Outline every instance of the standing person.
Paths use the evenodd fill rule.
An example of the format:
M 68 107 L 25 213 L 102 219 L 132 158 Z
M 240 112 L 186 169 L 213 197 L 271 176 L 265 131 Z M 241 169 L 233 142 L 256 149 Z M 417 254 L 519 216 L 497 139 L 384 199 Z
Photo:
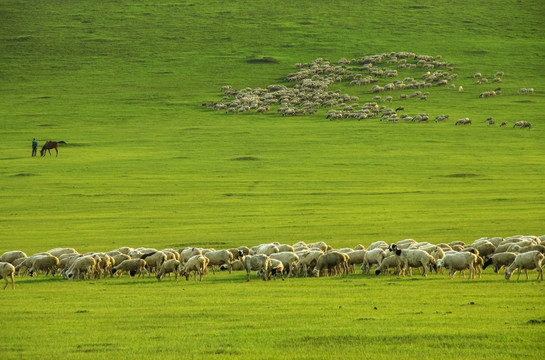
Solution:
M 36 156 L 37 152 L 38 143 L 35 138 L 33 138 L 32 145 L 32 157 Z

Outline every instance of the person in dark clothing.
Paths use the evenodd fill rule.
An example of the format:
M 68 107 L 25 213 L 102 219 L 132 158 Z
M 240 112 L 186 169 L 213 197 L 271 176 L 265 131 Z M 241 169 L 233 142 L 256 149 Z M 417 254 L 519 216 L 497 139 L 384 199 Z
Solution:
M 36 156 L 37 152 L 38 143 L 35 138 L 33 138 L 32 145 L 32 155 L 33 157 Z

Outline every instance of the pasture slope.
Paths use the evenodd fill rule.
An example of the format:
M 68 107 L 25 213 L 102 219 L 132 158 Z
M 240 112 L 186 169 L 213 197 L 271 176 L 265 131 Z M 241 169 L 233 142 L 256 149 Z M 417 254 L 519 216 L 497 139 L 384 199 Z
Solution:
M 336 1 L 166 1 L 4 0 L 0 5 L 0 130 L 3 143 L 0 158 L 0 252 L 21 249 L 30 254 L 58 247 L 74 247 L 80 252 L 109 250 L 122 246 L 174 247 L 195 246 L 222 248 L 276 241 L 285 243 L 325 241 L 338 248 L 382 240 L 393 242 L 406 238 L 432 242 L 470 241 L 483 236 L 542 235 L 545 218 L 543 175 L 545 29 L 542 25 L 543 1 Z M 265 359 L 392 358 L 519 358 L 538 359 L 545 353 L 544 282 L 505 280 L 487 269 L 480 280 L 447 279 L 444 275 L 398 279 L 356 276 L 245 283 L 243 274 L 208 276 L 203 283 L 117 279 L 69 282 L 54 278 L 17 278 L 15 291 L 5 290 L 0 296 L 1 359 L 47 358 L 260 358 Z M 294 85 L 284 81 L 295 65 L 323 57 L 333 62 L 393 51 L 404 51 L 433 56 L 454 64 L 455 84 L 465 91 L 432 87 L 427 101 L 399 100 L 400 90 L 393 91 L 391 107 L 405 106 L 408 113 L 450 114 L 450 120 L 442 123 L 382 122 L 377 119 L 328 121 L 325 108 L 309 116 L 283 117 L 274 108 L 266 114 L 225 114 L 200 105 L 222 99 L 221 86 L 263 88 L 271 84 Z M 30 158 L 32 137 L 42 144 L 47 140 L 67 141 L 57 157 Z M 354 88 L 345 82 L 333 84 L 332 89 L 358 96 L 361 104 L 372 99 L 370 87 Z M 478 71 L 489 78 L 503 70 L 502 84 L 475 85 L 474 73 Z M 486 126 L 487 117 L 510 122 L 508 127 Z M 479 93 L 502 87 L 502 95 L 479 99 Z M 513 129 L 512 124 L 519 119 L 532 122 L 532 129 Z M 473 125 L 454 126 L 455 119 L 471 117 Z M 522 87 L 535 89 L 534 94 L 518 95 Z M 401 73 L 420 78 L 421 69 Z

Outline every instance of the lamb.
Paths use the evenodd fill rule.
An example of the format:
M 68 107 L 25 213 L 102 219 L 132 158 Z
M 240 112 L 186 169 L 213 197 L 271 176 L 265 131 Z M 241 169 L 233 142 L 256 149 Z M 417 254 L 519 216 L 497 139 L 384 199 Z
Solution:
M 15 268 L 11 263 L 7 262 L 0 262 L 0 279 L 4 278 L 5 282 L 5 285 L 3 289 L 5 290 L 7 287 L 9 283 L 9 279 L 11 279 L 12 287 L 13 290 L 14 288 L 14 280 Z
M 468 269 L 470 270 L 470 279 L 474 279 L 475 273 L 474 265 L 477 261 L 477 255 L 471 252 L 457 252 L 453 253 L 447 253 L 444 258 L 438 260 L 437 263 L 438 266 L 446 268 L 449 270 L 449 276 L 451 280 L 456 272 L 457 271 L 462 271 Z
M 202 281 L 204 273 L 205 273 L 209 260 L 208 258 L 202 255 L 195 255 L 188 259 L 180 273 L 184 276 L 185 275 L 187 281 L 192 271 L 194 274 L 195 281 L 198 273 L 200 277 L 199 280 Z
M 18 250 L 13 250 L 15 251 L 10 251 L 6 252 L 0 256 L 0 262 L 5 262 L 12 263 L 16 260 L 20 258 L 27 258 L 27 254 L 22 251 Z
M 347 273 L 348 271 L 348 259 L 349 259 L 347 254 L 340 253 L 336 251 L 333 251 L 322 254 L 318 259 L 316 265 L 311 273 L 315 276 L 318 277 L 322 271 L 334 271 L 338 274 Z
M 512 264 L 517 255 L 516 253 L 510 252 L 504 252 L 502 253 L 498 253 L 493 255 L 484 262 L 483 266 L 483 270 L 490 265 L 494 265 L 494 272 L 497 273 L 501 268 L 505 266 L 507 267 Z
M 224 264 L 227 264 L 229 268 L 229 273 L 230 275 L 232 271 L 231 268 L 231 264 L 233 260 L 233 255 L 230 251 L 226 250 L 220 250 L 218 251 L 212 252 L 208 252 L 203 256 L 206 256 L 209 260 L 209 264 L 212 268 L 213 272 L 214 275 L 215 273 L 215 266 L 220 266 Z
M 86 256 L 82 256 L 75 258 L 70 266 L 63 275 L 65 279 L 80 279 L 87 278 L 91 277 L 95 270 L 97 264 L 96 259 L 92 256 L 88 255 Z
M 518 269 L 518 275 L 517 280 L 521 279 L 520 278 L 521 270 L 524 270 L 526 274 L 526 278 L 528 281 L 528 270 L 536 269 L 538 273 L 538 281 L 543 279 L 542 261 L 545 256 L 538 251 L 532 251 L 519 254 L 516 256 L 513 262 L 505 271 L 505 276 L 506 280 L 510 279 L 515 269 Z
M 242 261 L 245 267 L 247 275 L 247 281 L 250 282 L 250 274 L 252 270 L 260 272 L 263 276 L 263 280 L 266 281 L 270 280 L 270 271 L 272 267 L 271 259 L 267 255 L 263 254 L 258 254 L 254 255 L 250 255 L 244 256 Z
M 417 249 L 406 249 L 402 250 L 398 249 L 395 244 L 392 244 L 391 249 L 396 254 L 394 255 L 399 256 L 406 269 L 407 276 L 412 276 L 412 267 L 423 267 L 423 276 L 427 276 L 428 272 L 428 267 L 431 266 L 436 269 L 436 262 L 434 258 L 429 254 L 425 251 Z
M 156 275 L 157 281 L 161 281 L 165 274 L 167 274 L 174 273 L 175 275 L 175 280 L 178 281 L 178 273 L 180 272 L 180 268 L 181 264 L 179 260 L 175 259 L 170 259 L 163 263 L 160 268 Z
M 137 273 L 139 278 L 142 274 L 142 272 L 149 274 L 146 268 L 146 261 L 142 259 L 137 258 L 133 259 L 126 260 L 115 266 L 114 267 L 112 273 L 114 274 L 118 272 L 120 278 L 124 272 L 128 273 L 130 278 Z

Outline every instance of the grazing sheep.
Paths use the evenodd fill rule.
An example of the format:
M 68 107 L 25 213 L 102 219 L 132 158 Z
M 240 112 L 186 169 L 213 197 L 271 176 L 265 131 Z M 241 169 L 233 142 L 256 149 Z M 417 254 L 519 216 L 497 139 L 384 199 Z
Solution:
M 536 269 L 538 273 L 538 277 L 537 280 L 543 280 L 542 260 L 544 259 L 544 255 L 538 251 L 529 251 L 531 252 L 522 253 L 517 255 L 512 263 L 505 271 L 505 276 L 506 280 L 510 279 L 515 269 L 518 269 L 518 275 L 517 280 L 521 279 L 520 278 L 521 270 L 524 270 L 526 275 L 526 279 L 529 280 L 528 274 L 528 270 Z
M 197 248 L 193 247 L 191 248 L 187 248 L 183 249 L 180 253 L 180 261 L 183 265 L 184 264 L 192 257 L 196 255 L 202 255 L 202 250 L 201 248 Z
M 278 247 L 274 244 L 263 244 L 252 247 L 249 252 L 249 255 L 263 254 L 268 256 L 272 254 L 273 253 L 278 253 L 279 251 Z
M 263 275 L 263 280 L 266 281 L 270 280 L 270 271 L 272 267 L 271 259 L 267 255 L 263 254 L 257 254 L 255 255 L 250 255 L 244 256 L 243 261 L 247 275 L 247 281 L 250 282 L 250 274 L 252 270 L 258 272 Z
M 355 273 L 355 265 L 362 264 L 363 264 L 364 258 L 367 251 L 367 250 L 362 249 L 364 250 L 357 250 L 350 252 L 347 253 L 347 254 L 349 258 L 348 262 L 349 268 L 349 272 L 354 273 Z
M 361 269 L 363 274 L 369 274 L 370 269 L 372 265 L 377 265 L 378 268 L 386 255 L 385 251 L 381 248 L 376 248 L 371 250 L 368 249 L 364 256 L 364 259 L 361 267 L 359 268 Z
M 114 274 L 118 271 L 118 277 L 122 276 L 124 272 L 128 273 L 131 279 L 137 272 L 139 278 L 143 272 L 147 273 L 149 277 L 150 275 L 146 268 L 146 261 L 142 259 L 137 258 L 133 259 L 126 260 L 115 266 L 114 267 L 112 273 Z
M 18 250 L 13 250 L 15 251 L 10 251 L 3 253 L 0 257 L 0 262 L 5 262 L 12 263 L 12 265 L 15 260 L 22 258 L 28 258 L 27 254 L 22 251 Z
M 165 274 L 169 274 L 169 278 L 170 277 L 170 273 L 174 273 L 175 275 L 175 280 L 178 281 L 178 275 L 180 271 L 180 268 L 181 264 L 179 260 L 174 259 L 170 259 L 163 263 L 160 268 L 156 275 L 157 280 L 160 281 L 162 280 Z
M 283 281 L 285 280 L 284 275 L 284 264 L 279 260 L 271 258 L 271 266 L 270 273 L 273 277 L 274 275 L 274 280 L 276 280 L 277 275 L 279 272 Z
M 324 252 L 317 250 L 307 251 L 304 253 L 299 255 L 299 260 L 296 264 L 295 270 L 297 275 L 303 275 L 303 277 L 307 277 L 316 264 L 318 259 Z
M 471 120 L 470 119 L 466 117 L 467 118 L 463 118 L 456 121 L 455 125 L 464 125 L 471 124 Z
M 459 92 L 463 92 L 463 86 L 459 86 L 458 90 Z
M 532 124 L 526 121 L 518 121 L 514 124 L 513 128 L 518 127 L 522 129 L 523 128 L 532 128 Z
M 400 275 L 405 268 L 404 269 L 404 264 L 401 260 L 400 257 L 392 255 L 393 256 L 388 256 L 384 258 L 380 265 L 379 265 L 375 271 L 375 274 L 378 275 L 383 272 L 390 274 L 389 270 L 390 268 L 394 269 L 394 274 L 398 276 Z
M 32 265 L 29 272 L 31 277 L 38 271 L 44 272 L 48 276 L 50 272 L 52 276 L 55 275 L 59 261 L 60 260 L 56 257 L 47 253 L 46 255 L 42 255 L 36 258 Z
M 323 272 L 329 271 L 329 274 L 335 273 L 339 275 L 348 273 L 348 262 L 349 258 L 347 254 L 344 254 L 336 251 L 332 251 L 322 254 L 318 259 L 315 267 L 312 272 L 313 276 L 318 277 Z
M 58 258 L 62 255 L 65 254 L 78 254 L 78 252 L 73 248 L 56 248 L 48 251 L 46 252 Z
M 516 253 L 510 252 L 505 252 L 499 253 L 493 255 L 484 262 L 483 267 L 483 271 L 490 265 L 494 265 L 494 272 L 497 273 L 502 267 L 506 266 L 510 266 L 513 262 L 517 255 Z
M 299 260 L 299 256 L 297 255 L 293 252 L 288 251 L 284 251 L 284 252 L 275 253 L 270 255 L 271 260 L 275 259 L 280 261 L 283 263 L 284 269 L 288 272 L 288 276 L 292 277 L 295 276 L 296 270 L 296 265 Z
M 401 260 L 405 267 L 407 276 L 412 276 L 412 267 L 423 267 L 423 276 L 427 276 L 428 272 L 428 267 L 431 266 L 436 269 L 436 263 L 434 258 L 424 250 L 416 249 L 397 249 L 397 245 L 393 244 L 390 248 L 394 252 L 396 256 L 399 256 Z
M 189 280 L 189 277 L 192 272 L 194 273 L 194 278 L 196 281 L 197 272 L 199 275 L 199 280 L 202 281 L 204 273 L 205 273 L 209 260 L 208 258 L 202 255 L 195 255 L 189 259 L 188 259 L 180 273 L 181 275 L 186 277 L 186 280 Z
M 94 274 L 97 262 L 95 258 L 89 255 L 84 256 L 80 256 L 74 259 L 74 260 L 70 266 L 62 276 L 66 279 L 79 279 L 90 278 Z
M 12 287 L 13 290 L 14 288 L 14 282 L 15 268 L 11 263 L 7 262 L 0 262 L 0 279 L 4 278 L 5 282 L 5 285 L 3 289 L 5 290 L 9 283 L 9 279 L 11 279 Z
M 230 251 L 226 250 L 221 250 L 213 252 L 208 252 L 203 255 L 209 259 L 209 265 L 212 269 L 215 276 L 215 266 L 220 266 L 226 264 L 229 268 L 229 275 L 232 271 L 231 268 L 231 264 L 233 260 L 233 255 Z
M 152 272 L 157 273 L 158 270 L 165 261 L 167 261 L 167 255 L 162 251 L 157 251 L 155 252 L 147 253 L 141 256 L 141 259 L 146 261 L 146 265 L 148 274 L 149 277 Z
M 440 267 L 443 267 L 449 270 L 449 276 L 451 280 L 457 271 L 462 271 L 468 269 L 470 270 L 470 279 L 475 279 L 475 270 L 474 266 L 477 261 L 477 255 L 471 252 L 456 252 L 454 253 L 447 253 L 444 258 L 438 260 L 436 264 Z

